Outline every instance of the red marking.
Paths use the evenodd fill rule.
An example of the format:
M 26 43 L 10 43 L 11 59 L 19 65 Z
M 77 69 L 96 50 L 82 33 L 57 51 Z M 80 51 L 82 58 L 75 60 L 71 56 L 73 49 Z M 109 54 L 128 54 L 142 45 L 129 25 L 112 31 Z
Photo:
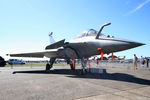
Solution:
M 103 60 L 103 57 L 104 53 L 102 51 L 100 55 L 101 55 L 101 60 Z
M 73 59 L 72 62 L 73 68 L 75 68 L 75 61 Z
M 90 62 L 90 60 L 88 60 L 88 64 L 89 68 L 91 67 Z
M 114 54 L 112 52 L 112 62 L 114 59 Z
M 102 48 L 97 48 L 97 51 L 102 52 Z
M 104 52 L 102 52 L 102 48 L 97 48 L 97 50 L 100 54 L 101 56 L 101 60 L 103 60 L 103 58 Z

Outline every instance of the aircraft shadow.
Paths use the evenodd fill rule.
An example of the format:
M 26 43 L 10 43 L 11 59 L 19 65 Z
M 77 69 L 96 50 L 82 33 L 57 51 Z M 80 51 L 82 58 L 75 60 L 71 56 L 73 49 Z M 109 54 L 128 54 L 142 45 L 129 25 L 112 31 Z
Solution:
M 73 71 L 69 69 L 55 69 L 53 70 L 47 71 L 43 70 L 39 70 L 27 71 L 14 71 L 13 74 L 19 73 L 23 73 L 34 74 L 54 74 L 67 75 L 74 75 L 79 74 L 77 73 L 81 70 L 77 70 Z
M 79 69 L 75 71 L 71 71 L 70 69 L 56 69 L 48 71 L 42 70 L 26 71 L 14 71 L 13 74 L 20 73 L 36 74 L 55 74 L 64 75 L 68 75 L 65 77 L 76 78 L 82 78 L 86 79 L 84 78 L 92 79 L 96 79 L 111 80 L 120 81 L 133 83 L 145 85 L 150 85 L 150 80 L 140 78 L 136 77 L 133 75 L 122 73 L 107 73 L 107 72 L 103 74 L 95 74 L 89 73 L 85 75 L 81 75 L 80 72 L 81 74 L 81 70 Z

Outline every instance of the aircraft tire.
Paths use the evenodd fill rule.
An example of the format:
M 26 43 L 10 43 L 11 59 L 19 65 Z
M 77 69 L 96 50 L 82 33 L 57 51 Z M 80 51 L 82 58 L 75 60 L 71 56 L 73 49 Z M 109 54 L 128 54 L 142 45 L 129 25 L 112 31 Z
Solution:
M 5 59 L 0 56 L 0 67 L 4 67 L 6 65 L 6 61 L 4 60 Z
M 70 66 L 71 70 L 75 70 L 75 67 L 73 67 L 73 64 L 70 64 Z
M 50 64 L 46 64 L 46 71 L 50 70 L 51 66 L 50 68 Z
M 1 62 L 0 63 L 0 67 L 5 67 L 6 63 L 5 61 Z
M 86 69 L 82 69 L 81 71 L 81 75 L 83 75 L 87 74 L 87 73 Z

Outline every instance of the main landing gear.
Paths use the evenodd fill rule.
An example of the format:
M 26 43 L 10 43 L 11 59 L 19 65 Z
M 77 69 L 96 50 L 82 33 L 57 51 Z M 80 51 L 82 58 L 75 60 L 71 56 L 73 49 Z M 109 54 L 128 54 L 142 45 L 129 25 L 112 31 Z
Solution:
M 87 62 L 87 58 L 82 58 L 81 61 L 82 67 L 81 74 L 83 75 L 87 73 L 86 68 Z M 46 64 L 46 71 L 48 71 L 52 68 L 54 63 L 56 59 L 57 58 L 51 58 L 49 62 L 49 63 Z M 70 60 L 70 64 L 71 70 L 75 70 L 75 63 L 73 59 L 71 62 Z
M 75 68 L 75 60 L 71 59 L 70 62 L 70 66 L 71 70 L 73 70 L 74 72 Z
M 50 58 L 49 64 L 48 62 L 46 65 L 46 71 L 50 70 L 53 66 L 54 61 L 55 63 L 56 58 Z
M 81 73 L 79 74 L 84 75 L 87 73 L 86 67 L 87 63 L 87 58 L 84 58 L 84 56 L 81 60 L 82 70 L 81 68 Z M 68 60 L 67 61 L 69 62 L 71 70 L 73 70 L 74 72 L 75 68 L 75 61 L 72 59 Z
M 84 56 L 81 60 L 82 69 L 81 70 L 81 75 L 83 75 L 87 73 L 86 67 L 87 63 L 87 58 L 84 58 Z M 75 68 L 75 61 L 72 59 L 70 59 L 70 66 L 71 70 L 73 70 L 74 72 Z
M 81 60 L 82 67 L 81 74 L 83 75 L 87 73 L 86 67 L 87 63 L 87 58 L 84 58 L 84 56 Z

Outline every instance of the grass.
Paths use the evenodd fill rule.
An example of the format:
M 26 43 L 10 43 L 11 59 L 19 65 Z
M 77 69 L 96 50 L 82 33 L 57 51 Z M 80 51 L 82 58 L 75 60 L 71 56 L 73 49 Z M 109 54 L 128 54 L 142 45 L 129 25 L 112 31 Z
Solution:
M 46 66 L 47 63 L 27 63 L 25 64 L 24 64 L 20 65 L 22 64 L 18 64 L 12 65 L 8 64 L 4 67 L 9 67 L 13 66 L 17 67 L 18 66 Z M 54 66 L 63 66 L 68 64 L 54 64 Z

